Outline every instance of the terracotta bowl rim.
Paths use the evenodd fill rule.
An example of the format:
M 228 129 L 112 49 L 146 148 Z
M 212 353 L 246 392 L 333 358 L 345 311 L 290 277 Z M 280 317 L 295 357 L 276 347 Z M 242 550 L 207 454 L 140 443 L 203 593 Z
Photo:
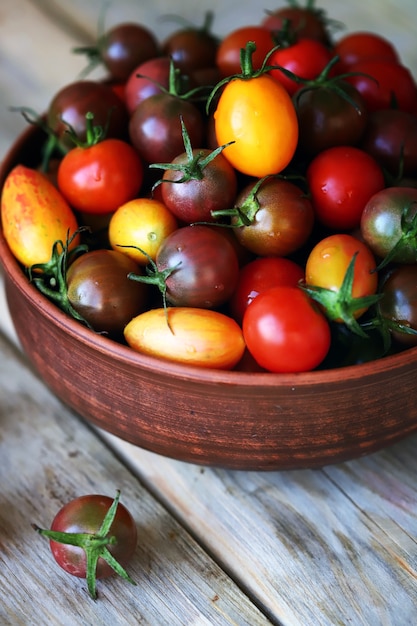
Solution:
M 28 280 L 22 268 L 13 255 L 6 241 L 0 223 L 0 261 L 9 280 L 19 289 L 44 317 L 49 318 L 54 325 L 89 347 L 94 349 L 121 362 L 139 367 L 144 371 L 163 374 L 181 380 L 187 380 L 202 384 L 218 384 L 249 388 L 268 387 L 296 387 L 323 384 L 327 386 L 333 383 L 349 380 L 353 382 L 371 375 L 391 372 L 417 360 L 417 346 L 408 348 L 396 354 L 383 357 L 366 363 L 329 369 L 314 370 L 309 372 L 293 373 L 247 372 L 233 370 L 229 371 L 197 367 L 138 353 L 129 347 L 107 337 L 93 332 L 63 312 L 35 288 Z M 8 173 L 17 162 L 29 139 L 34 138 L 39 131 L 36 127 L 30 127 L 21 133 L 13 144 L 0 165 L 0 193 Z

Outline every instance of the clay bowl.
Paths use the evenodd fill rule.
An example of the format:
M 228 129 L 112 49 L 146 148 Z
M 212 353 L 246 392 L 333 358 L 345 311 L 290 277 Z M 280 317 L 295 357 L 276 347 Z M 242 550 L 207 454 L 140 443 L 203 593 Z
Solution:
M 417 429 L 417 348 L 366 364 L 338 369 L 291 375 L 204 370 L 141 355 L 127 347 L 89 330 L 62 313 L 30 284 L 9 249 L 0 230 L 0 259 L 4 268 L 8 304 L 22 347 L 44 381 L 62 401 L 91 423 L 136 445 L 166 456 L 203 465 L 246 470 L 275 470 L 318 467 L 366 455 L 401 439 Z M 40 136 L 38 131 L 29 128 L 17 141 L 3 163 L 0 173 L 0 187 L 11 168 L 19 161 L 33 166 L 39 153 Z

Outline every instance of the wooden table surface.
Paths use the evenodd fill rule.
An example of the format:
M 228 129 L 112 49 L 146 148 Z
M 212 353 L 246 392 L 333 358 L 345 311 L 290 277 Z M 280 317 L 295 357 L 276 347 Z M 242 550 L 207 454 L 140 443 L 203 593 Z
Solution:
M 405 626 L 417 623 L 417 435 L 371 456 L 319 470 L 276 472 L 235 472 L 184 464 L 137 448 L 89 426 L 54 397 L 31 368 L 19 348 L 0 285 L 0 625 L 107 625 L 195 626 L 232 624 L 297 626 L 334 625 Z M 92 0 L 0 0 L 0 160 L 26 124 L 19 114 L 9 112 L 9 106 L 28 106 L 43 112 L 57 89 L 75 79 L 85 63 L 70 52 L 74 45 L 94 41 L 100 1 Z M 90 600 L 84 581 L 65 574 L 53 561 L 46 541 L 32 531 L 31 522 L 47 527 L 60 506 L 72 498 L 87 493 L 114 495 L 117 488 L 137 521 L 139 537 L 137 551 L 128 569 L 138 585 L 134 587 L 115 577 L 98 583 L 99 600 Z M 349 30 L 364 28 L 381 31 L 396 44 L 405 63 L 417 69 L 415 34 L 416 0 L 319 3 L 333 17 L 344 21 Z M 142 3 L 133 0 L 109 5 L 108 24 L 135 18 L 155 28 L 161 37 L 173 27 L 158 23 L 158 15 L 174 11 L 199 23 L 206 8 L 186 1 Z M 215 29 L 220 33 L 260 18 L 259 3 L 229 1 L 210 2 L 216 13 Z M 267 9 L 280 4 L 269 2 Z

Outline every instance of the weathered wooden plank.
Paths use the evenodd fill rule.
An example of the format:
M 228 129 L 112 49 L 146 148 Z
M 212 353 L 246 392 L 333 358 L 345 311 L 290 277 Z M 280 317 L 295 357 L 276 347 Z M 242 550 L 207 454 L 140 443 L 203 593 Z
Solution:
M 67 410 L 60 403 L 31 372 L 18 354 L 0 335 L 0 584 L 1 591 L 0 624 L 47 624 L 63 626 L 103 624 L 122 625 L 143 624 L 172 626 L 190 624 L 259 626 L 271 623 L 251 603 L 249 599 L 160 504 L 146 490 L 89 428 Z M 104 493 L 112 497 L 118 487 L 122 491 L 122 500 L 131 511 L 137 523 L 139 539 L 136 553 L 128 569 L 138 586 L 132 586 L 117 577 L 98 583 L 99 600 L 95 602 L 87 595 L 85 581 L 68 575 L 55 564 L 47 542 L 32 530 L 30 523 L 47 526 L 64 503 L 76 496 L 91 493 Z
M 161 458 L 111 437 L 112 445 L 145 483 L 190 529 L 225 568 L 260 601 L 265 611 L 277 616 L 285 624 L 331 625 L 336 624 L 385 624 L 400 626 L 413 623 L 417 608 L 417 488 L 415 482 L 417 463 L 414 451 L 417 440 L 415 436 L 389 449 L 369 457 L 317 471 L 271 472 L 233 472 L 199 467 Z

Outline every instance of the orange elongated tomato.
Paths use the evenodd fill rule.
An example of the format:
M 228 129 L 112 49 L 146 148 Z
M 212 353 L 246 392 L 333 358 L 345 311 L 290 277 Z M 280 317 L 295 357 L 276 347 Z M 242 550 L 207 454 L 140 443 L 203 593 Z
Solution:
M 65 243 L 67 238 L 74 234 L 78 227 L 77 221 L 74 212 L 58 190 L 43 173 L 23 165 L 16 165 L 7 176 L 3 189 L 1 200 L 1 219 L 4 236 L 13 254 L 19 262 L 28 267 L 34 264 L 45 263 L 50 260 L 54 243 L 59 240 Z M 77 235 L 73 240 L 70 247 L 77 245 L 80 241 Z
M 214 116 L 215 134 L 219 146 L 234 141 L 234 143 L 223 150 L 224 155 L 237 170 L 247 175 L 260 178 L 269 174 L 276 174 L 282 171 L 290 162 L 294 155 L 298 140 L 298 120 L 292 100 L 285 88 L 270 76 L 263 74 L 252 78 L 235 78 L 226 84 L 220 96 Z
M 152 309 L 138 315 L 127 324 L 124 331 L 125 338 L 129 346 L 139 352 L 172 361 L 204 368 L 230 370 L 239 362 L 244 353 L 245 345 L 241 328 L 233 319 L 217 311 L 188 307 L 169 307 L 165 310 L 162 308 Z

